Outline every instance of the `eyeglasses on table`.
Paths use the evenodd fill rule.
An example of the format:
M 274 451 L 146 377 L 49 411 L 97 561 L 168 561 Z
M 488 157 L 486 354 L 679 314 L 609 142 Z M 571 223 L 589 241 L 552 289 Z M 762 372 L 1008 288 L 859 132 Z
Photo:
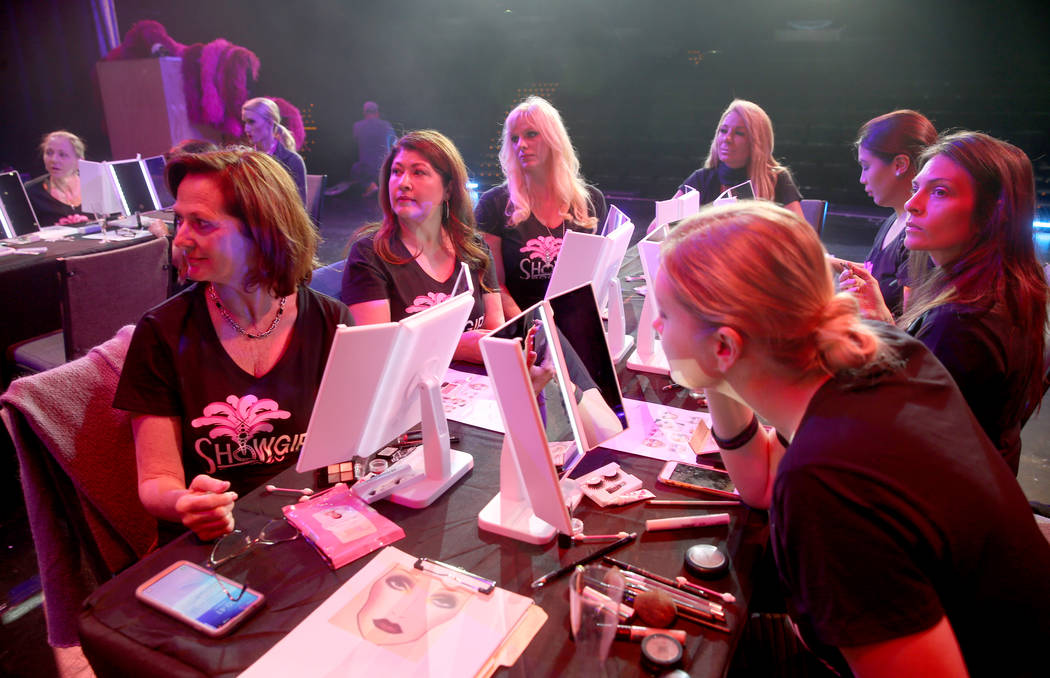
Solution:
M 239 590 L 231 591 L 217 574 L 218 567 L 244 554 L 257 544 L 271 545 L 294 540 L 299 536 L 298 530 L 283 518 L 270 520 L 254 537 L 242 530 L 235 530 L 225 535 L 215 542 L 209 557 L 210 568 L 217 582 L 230 600 L 236 602 L 240 600 L 246 588 L 246 582 L 238 583 Z

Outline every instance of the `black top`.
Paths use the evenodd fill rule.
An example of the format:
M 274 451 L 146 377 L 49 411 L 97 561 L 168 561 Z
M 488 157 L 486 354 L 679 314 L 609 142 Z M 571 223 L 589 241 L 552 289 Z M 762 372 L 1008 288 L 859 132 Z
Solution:
M 972 676 L 1024 676 L 1040 667 L 1045 671 L 1045 644 L 1050 635 L 1050 546 L 1037 528 L 1023 492 L 969 410 L 952 379 L 924 345 L 893 328 L 885 328 L 905 362 L 899 369 L 875 377 L 830 379 L 813 397 L 778 469 L 770 512 L 771 538 L 781 582 L 789 598 L 789 610 L 808 646 L 833 665 L 845 667 L 837 648 L 879 642 L 926 630 L 947 615 Z
M 302 157 L 293 150 L 286 149 L 279 141 L 272 156 L 277 160 L 285 167 L 295 184 L 302 200 L 305 206 L 306 200 L 306 171 L 305 164 Z
M 700 168 L 692 173 L 679 187 L 678 191 L 683 192 L 690 187 L 700 192 L 700 204 L 710 204 L 726 189 L 744 182 L 748 179 L 746 168 L 741 168 L 737 170 L 723 170 L 721 180 L 717 168 Z M 802 197 L 789 171 L 785 170 L 777 174 L 774 190 L 774 201 L 782 206 L 801 200 Z M 727 167 L 720 163 L 720 168 Z
M 567 220 L 554 229 L 549 229 L 531 214 L 525 221 L 512 227 L 508 226 L 509 191 L 505 183 L 484 192 L 475 209 L 475 215 L 479 231 L 501 238 L 501 252 L 493 254 L 501 257 L 507 291 L 522 310 L 543 299 L 560 251 L 566 229 L 585 231 L 576 227 L 571 221 Z M 604 222 L 608 210 L 603 194 L 592 186 L 588 186 L 588 214 L 596 217 L 598 229 Z
M 1022 418 L 1026 408 L 1029 380 L 1038 376 L 1030 366 L 1042 364 L 1042 357 L 1016 330 L 1003 314 L 996 311 L 967 308 L 952 303 L 933 308 L 908 328 L 908 332 L 927 346 L 951 374 L 980 424 L 1016 476 L 1018 470 L 1021 446 L 1020 430 Z
M 880 227 L 872 247 L 865 260 L 870 266 L 870 272 L 878 282 L 883 299 L 894 317 L 899 317 L 903 308 L 903 289 L 907 284 L 907 271 L 908 251 L 904 245 L 905 229 L 902 230 L 890 245 L 884 248 L 883 243 L 887 233 L 896 221 L 896 213 L 891 213 Z
M 298 313 L 291 341 L 278 363 L 266 374 L 256 378 L 237 365 L 222 346 L 209 317 L 204 284 L 198 283 L 146 313 L 136 326 L 113 405 L 137 413 L 181 418 L 182 460 L 187 484 L 200 473 L 231 481 L 233 491 L 242 494 L 294 463 L 305 440 L 306 430 L 337 324 L 352 324 L 348 310 L 337 301 L 301 285 L 297 294 Z
M 25 184 L 26 191 L 37 218 L 40 227 L 53 225 L 65 217 L 76 215 L 82 215 L 89 218 L 93 218 L 81 212 L 81 205 L 71 206 L 60 201 L 50 194 L 48 189 L 50 177 L 47 173 Z
M 447 299 L 452 292 L 459 273 L 459 259 L 452 275 L 445 281 L 437 281 L 427 274 L 414 259 L 404 264 L 392 264 L 382 259 L 374 249 L 374 232 L 356 240 L 351 247 L 343 273 L 340 298 L 347 305 L 383 299 L 390 301 L 391 321 L 395 322 Z M 471 270 L 475 302 L 465 330 L 481 329 L 484 325 L 485 317 L 483 282 L 491 292 L 498 293 L 498 284 L 487 246 L 478 238 L 479 243 L 491 260 L 487 277 L 482 282 L 476 269 Z M 399 258 L 409 258 L 409 253 L 399 238 L 393 240 L 393 254 Z

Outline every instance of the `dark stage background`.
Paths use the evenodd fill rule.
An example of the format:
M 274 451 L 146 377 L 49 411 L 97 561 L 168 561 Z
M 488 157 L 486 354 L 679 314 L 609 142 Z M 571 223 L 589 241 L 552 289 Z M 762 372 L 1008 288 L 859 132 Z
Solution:
M 252 94 L 282 96 L 302 109 L 309 131 L 304 155 L 309 172 L 328 173 L 330 183 L 346 178 L 355 156 L 350 130 L 365 100 L 375 100 L 398 131 L 435 127 L 453 138 L 483 186 L 499 180 L 495 152 L 505 111 L 530 92 L 546 95 L 562 112 L 589 179 L 611 194 L 667 197 L 705 155 L 720 112 L 734 95 L 756 101 L 771 114 L 776 132 L 776 155 L 791 167 L 805 195 L 847 204 L 871 205 L 859 186 L 851 144 L 857 127 L 871 116 L 900 107 L 917 108 L 940 128 L 977 128 L 1019 144 L 1041 167 L 1050 148 L 1050 51 L 1046 37 L 1050 2 L 744 0 L 731 3 L 706 0 L 405 0 L 398 2 L 323 0 L 115 0 L 121 37 L 137 19 L 157 19 L 179 43 L 207 42 L 222 37 L 255 51 L 263 64 Z M 90 159 L 110 157 L 91 74 L 99 52 L 89 0 L 8 0 L 2 62 L 4 110 L 0 162 L 35 176 L 44 170 L 35 148 L 43 132 L 65 126 L 88 139 Z

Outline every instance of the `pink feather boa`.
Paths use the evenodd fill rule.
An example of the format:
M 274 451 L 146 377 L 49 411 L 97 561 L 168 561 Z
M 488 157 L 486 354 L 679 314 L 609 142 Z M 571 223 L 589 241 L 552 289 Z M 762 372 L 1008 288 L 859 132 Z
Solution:
M 250 96 L 249 81 L 254 82 L 258 79 L 260 64 L 258 57 L 250 50 L 220 38 L 206 44 L 183 45 L 168 36 L 163 25 L 150 19 L 134 23 L 122 43 L 107 54 L 102 60 L 151 58 L 154 45 L 162 45 L 171 55 L 182 57 L 183 88 L 186 100 L 188 118 L 194 122 L 212 125 L 231 137 L 236 138 L 242 136 L 241 107 Z M 271 97 L 277 104 L 285 124 L 291 132 L 297 148 L 301 148 L 306 136 L 300 112 L 295 106 L 282 98 Z
M 246 48 L 232 45 L 224 54 L 218 70 L 220 75 L 218 85 L 222 100 L 225 102 L 225 118 L 221 130 L 233 137 L 240 137 L 244 131 L 241 121 L 241 106 L 248 98 L 249 91 L 247 85 L 249 74 L 253 81 L 257 80 L 260 64 L 255 54 Z
M 234 46 L 228 41 L 221 38 L 208 43 L 204 46 L 200 61 L 201 103 L 201 110 L 203 121 L 217 128 L 223 128 L 226 108 L 219 91 L 219 65 L 224 53 Z
M 154 56 L 152 52 L 153 46 L 160 44 L 171 56 L 181 56 L 187 47 L 168 36 L 163 25 L 155 21 L 149 20 L 143 20 L 135 23 L 126 34 L 122 43 L 109 52 L 102 60 L 109 61 L 125 59 L 150 58 Z

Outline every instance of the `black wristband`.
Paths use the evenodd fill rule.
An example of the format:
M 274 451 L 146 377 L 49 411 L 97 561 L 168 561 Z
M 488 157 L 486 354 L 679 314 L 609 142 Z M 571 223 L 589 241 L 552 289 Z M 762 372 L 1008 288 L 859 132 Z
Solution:
M 711 433 L 712 437 L 720 449 L 725 450 L 735 450 L 749 443 L 755 436 L 759 428 L 759 423 L 756 415 L 753 414 L 752 420 L 742 431 L 733 437 L 728 439 L 723 439 L 717 435 L 712 426 Z
M 779 431 L 776 431 L 776 435 L 778 440 L 782 446 L 786 449 L 790 446 L 790 441 L 785 438 Z

